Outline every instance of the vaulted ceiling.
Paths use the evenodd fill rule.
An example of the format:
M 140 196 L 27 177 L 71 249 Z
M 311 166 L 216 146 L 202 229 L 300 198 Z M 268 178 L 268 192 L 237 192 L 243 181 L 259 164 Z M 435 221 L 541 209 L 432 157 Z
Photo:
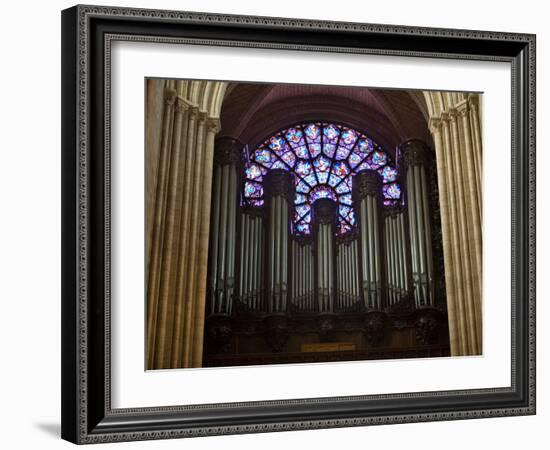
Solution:
M 431 137 L 427 124 L 427 107 L 421 91 L 350 87 L 282 84 L 231 83 L 228 87 L 222 106 L 220 136 L 230 136 L 239 139 L 242 143 L 254 147 L 279 130 L 301 121 L 316 120 L 323 120 L 341 123 L 365 133 L 391 154 L 399 144 L 408 139 L 415 138 L 421 139 L 431 145 Z

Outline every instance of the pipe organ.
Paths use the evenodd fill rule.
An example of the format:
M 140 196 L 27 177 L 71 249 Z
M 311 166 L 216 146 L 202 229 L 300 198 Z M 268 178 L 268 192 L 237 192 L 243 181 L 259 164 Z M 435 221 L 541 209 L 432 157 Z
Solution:
M 379 220 L 379 212 L 380 194 L 382 190 L 382 180 L 377 171 L 361 171 L 353 178 L 355 201 L 358 211 L 361 242 L 362 293 L 366 309 L 382 309 L 382 289 Z
M 428 149 L 420 140 L 410 140 L 401 146 L 404 156 L 406 173 L 407 198 L 409 221 L 409 231 L 411 239 L 412 271 L 415 303 L 417 307 L 428 306 L 433 306 L 434 302 L 433 281 L 433 263 L 431 239 L 431 231 L 428 198 L 427 181 L 427 176 L 425 167 Z
M 397 206 L 388 209 L 384 218 L 384 240 L 387 282 L 387 294 L 388 302 L 390 306 L 398 303 L 406 296 L 409 289 L 409 272 L 407 258 L 405 224 L 404 213 L 401 206 Z
M 261 311 L 263 308 L 262 295 L 263 265 L 260 261 L 263 261 L 264 233 L 264 226 L 262 216 L 256 212 L 242 212 L 240 220 L 240 260 L 239 281 L 239 296 L 241 303 L 245 305 L 248 311 Z
M 315 312 L 317 309 L 314 300 L 314 273 L 313 260 L 312 243 L 298 239 L 292 239 L 292 246 L 292 299 L 291 301 L 293 309 L 298 312 Z
M 338 310 L 343 311 L 356 311 L 360 302 L 359 269 L 359 248 L 357 235 L 350 238 L 339 239 L 337 255 L 338 305 Z
M 211 224 L 210 264 L 208 290 L 209 301 L 208 305 L 211 314 L 231 314 L 235 287 L 235 272 L 237 197 L 237 163 L 241 160 L 242 146 L 237 140 L 227 138 L 216 142 L 214 157 L 215 161 L 213 191 L 213 199 Z
M 317 290 L 318 312 L 323 313 L 329 313 L 334 311 L 334 289 L 335 285 L 334 268 L 334 226 L 336 219 L 336 205 L 332 200 L 326 199 L 320 199 L 315 202 L 313 206 L 313 218 L 316 224 L 314 233 L 317 274 Z
M 267 206 L 268 212 L 267 241 L 267 312 L 273 314 L 286 312 L 288 299 L 289 236 L 290 234 L 289 209 L 292 202 L 294 192 L 292 178 L 289 173 L 281 170 L 273 170 L 266 176 Z
M 294 235 L 293 229 L 295 182 L 292 172 L 279 168 L 264 172 L 262 199 L 252 206 L 239 202 L 243 183 L 243 147 L 236 139 L 222 138 L 216 142 L 209 258 L 208 297 L 208 315 L 232 315 L 243 311 L 262 316 L 297 314 L 332 314 L 386 311 L 410 301 L 414 308 L 434 307 L 434 288 L 430 206 L 428 200 L 427 171 L 425 163 L 428 149 L 422 142 L 415 140 L 406 141 L 400 148 L 403 157 L 399 167 L 406 195 L 391 204 L 384 204 L 382 175 L 376 170 L 362 170 L 354 174 L 351 185 L 351 196 L 356 220 L 353 228 L 345 233 L 338 233 L 338 205 L 331 197 L 317 198 L 311 204 L 311 235 Z

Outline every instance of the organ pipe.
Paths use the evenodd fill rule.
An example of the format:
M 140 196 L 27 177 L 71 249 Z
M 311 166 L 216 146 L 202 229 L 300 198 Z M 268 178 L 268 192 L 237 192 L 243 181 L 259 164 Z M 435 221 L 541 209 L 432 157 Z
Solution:
M 249 310 L 256 311 L 260 310 L 261 290 L 260 281 L 263 275 L 262 253 L 263 237 L 263 220 L 259 211 L 254 208 L 248 211 L 244 211 L 241 215 L 241 239 L 240 288 L 239 297 L 241 301 Z
M 316 251 L 317 283 L 317 296 L 319 312 L 324 313 L 330 313 L 334 311 L 334 286 L 335 288 L 333 257 L 334 259 L 334 239 L 336 220 L 336 205 L 332 200 L 323 198 L 316 201 L 313 205 L 313 214 L 315 226 L 314 234 L 315 238 Z
M 365 309 L 378 309 L 382 308 L 381 295 L 381 289 L 380 238 L 378 211 L 382 189 L 382 180 L 377 171 L 360 171 L 353 179 L 353 194 L 356 204 L 359 208 L 359 237 L 361 244 L 361 273 L 363 282 L 362 293 Z
M 288 211 L 294 195 L 292 178 L 290 174 L 282 170 L 273 170 L 265 177 L 265 187 L 269 212 L 268 223 L 268 232 L 269 244 L 267 257 L 269 270 L 268 275 L 267 305 L 268 313 L 274 314 L 285 313 L 287 309 L 288 263 L 289 219 Z
M 405 296 L 408 290 L 408 277 L 406 261 L 406 244 L 404 232 L 403 208 L 398 204 L 397 206 L 386 208 L 384 222 L 384 242 L 386 246 L 386 261 L 385 268 L 387 275 L 387 288 L 390 305 L 397 303 Z
M 295 308 L 302 312 L 315 312 L 313 300 L 314 295 L 313 278 L 313 262 L 311 241 L 307 240 L 300 241 L 296 238 L 292 240 L 292 297 L 291 301 Z
M 350 308 L 355 304 L 359 297 L 359 277 L 358 268 L 359 264 L 357 247 L 358 241 L 356 236 L 346 236 L 339 239 L 338 247 L 337 268 L 338 298 L 338 306 L 342 311 Z
M 433 261 L 431 243 L 431 233 L 427 185 L 426 184 L 426 163 L 429 150 L 423 142 L 418 140 L 410 140 L 401 145 L 402 152 L 405 162 L 409 220 L 409 230 L 411 238 L 412 268 L 415 299 L 417 307 L 428 306 L 433 306 L 434 302 L 433 279 Z
M 238 140 L 228 138 L 216 141 L 214 156 L 214 186 L 212 204 L 213 204 L 211 225 L 212 243 L 209 250 L 210 256 L 211 276 L 209 282 L 210 314 L 231 314 L 235 285 L 236 225 L 237 203 L 237 164 L 241 157 L 242 145 Z

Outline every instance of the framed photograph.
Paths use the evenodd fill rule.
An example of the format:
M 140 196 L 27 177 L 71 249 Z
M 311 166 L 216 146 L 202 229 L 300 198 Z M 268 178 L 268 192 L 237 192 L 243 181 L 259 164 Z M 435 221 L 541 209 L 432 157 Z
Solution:
M 76 6 L 62 12 L 62 437 L 76 444 L 535 414 L 535 35 L 88 6 Z

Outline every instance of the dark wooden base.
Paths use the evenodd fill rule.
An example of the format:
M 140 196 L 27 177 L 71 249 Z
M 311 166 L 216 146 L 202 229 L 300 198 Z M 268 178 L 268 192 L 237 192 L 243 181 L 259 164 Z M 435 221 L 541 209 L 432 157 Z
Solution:
M 450 356 L 449 337 L 446 312 L 439 309 L 427 308 L 418 310 L 400 311 L 371 311 L 366 313 L 305 315 L 241 316 L 236 317 L 212 316 L 207 320 L 203 366 L 208 367 L 346 361 L 438 357 Z M 342 351 L 310 351 L 327 344 L 327 348 L 336 347 L 337 342 L 341 344 Z

